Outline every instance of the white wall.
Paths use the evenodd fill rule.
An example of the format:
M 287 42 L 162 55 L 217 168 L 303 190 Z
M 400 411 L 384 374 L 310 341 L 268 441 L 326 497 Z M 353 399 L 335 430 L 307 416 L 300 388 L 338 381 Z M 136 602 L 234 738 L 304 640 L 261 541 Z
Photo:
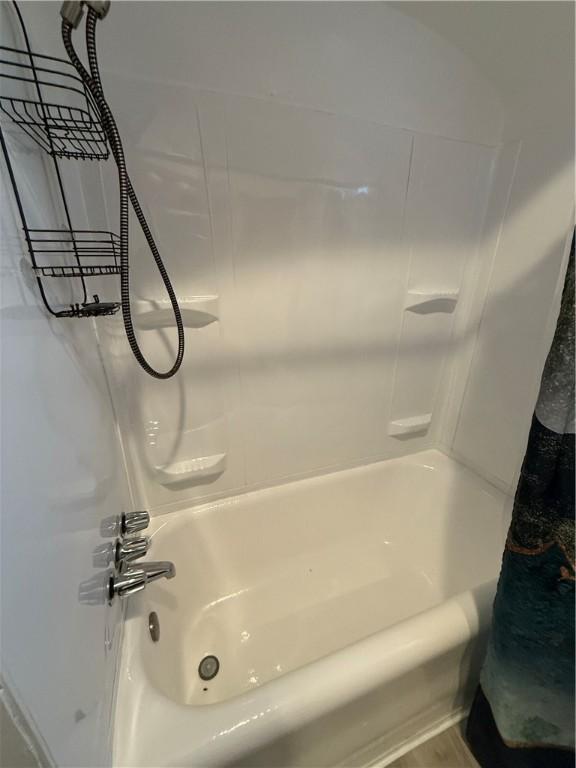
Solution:
M 26 716 L 49 759 L 59 766 L 104 766 L 110 764 L 113 686 L 120 639 L 120 605 L 109 606 L 105 600 L 106 568 L 99 554 L 110 542 L 100 531 L 102 520 L 123 510 L 123 468 L 109 393 L 91 321 L 49 318 L 40 304 L 6 170 L 1 159 L 1 290 L 0 313 L 2 410 L 1 414 L 0 607 L 0 676 Z M 3 121 L 30 225 L 53 226 L 62 222 L 62 210 L 56 209 L 41 152 Z M 2 4 L 2 41 L 8 42 L 10 8 Z
M 562 283 L 574 221 L 573 208 L 574 173 L 572 160 L 550 180 L 549 171 L 567 143 L 556 143 L 540 136 L 529 136 L 515 147 L 518 151 L 516 171 L 511 189 L 506 216 L 498 241 L 481 323 L 477 338 L 467 383 L 451 445 L 457 456 L 492 480 L 514 490 L 527 439 L 543 366 L 553 333 L 561 295 Z M 526 199 L 527 188 L 538 190 Z
M 505 488 L 514 490 L 523 456 L 545 357 L 554 331 L 574 222 L 574 5 L 567 3 L 503 3 L 498 9 L 498 24 L 494 21 L 493 3 L 457 3 L 451 10 L 446 4 L 410 3 L 406 9 L 467 51 L 490 82 L 499 83 L 504 109 L 500 171 L 510 179 L 510 184 L 497 184 L 503 200 L 496 201 L 487 221 L 485 243 L 487 259 L 492 262 L 487 285 L 478 285 L 476 301 L 485 302 L 462 397 L 445 426 L 447 447 L 465 462 Z

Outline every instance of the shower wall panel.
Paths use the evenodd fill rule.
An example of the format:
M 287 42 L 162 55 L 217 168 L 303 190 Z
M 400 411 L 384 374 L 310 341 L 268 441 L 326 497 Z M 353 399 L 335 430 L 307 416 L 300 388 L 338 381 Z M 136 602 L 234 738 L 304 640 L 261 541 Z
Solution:
M 475 271 L 496 149 L 478 144 L 421 134 L 360 119 L 245 97 L 201 92 L 174 85 L 136 82 L 116 77 L 109 96 L 132 116 L 125 125 L 127 155 L 184 307 L 210 307 L 215 320 L 201 327 L 187 327 L 187 357 L 181 373 L 171 382 L 155 382 L 140 371 L 129 356 L 117 318 L 98 324 L 135 487 L 142 503 L 165 511 L 218 495 L 419 450 L 437 442 L 444 408 L 444 395 L 461 340 L 452 333 L 454 322 L 469 311 L 458 295 L 469 271 Z M 148 298 L 161 308 L 164 293 L 137 233 L 133 239 L 134 312 L 145 311 Z M 139 332 L 154 363 L 167 366 L 174 352 L 174 330 L 164 326 Z M 104 199 L 88 208 L 106 207 L 109 226 L 115 225 L 115 176 L 104 172 Z M 413 293 L 444 295 L 447 291 L 455 300 L 428 305 L 421 314 L 406 309 Z M 423 414 L 429 414 L 428 423 L 408 436 L 395 435 L 390 422 Z M 164 115 L 171 110 L 183 119 L 167 122 Z

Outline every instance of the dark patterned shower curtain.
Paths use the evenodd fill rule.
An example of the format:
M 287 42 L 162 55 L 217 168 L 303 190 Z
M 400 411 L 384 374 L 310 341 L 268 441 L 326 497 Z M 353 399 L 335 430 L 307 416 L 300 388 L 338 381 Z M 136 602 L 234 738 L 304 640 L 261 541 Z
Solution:
M 480 683 L 467 726 L 467 739 L 482 768 L 574 768 L 574 585 L 574 491 L 575 475 L 574 396 L 574 242 L 573 238 L 558 324 L 546 364 L 515 500 L 512 521 L 507 540 L 493 613 L 493 627 Z

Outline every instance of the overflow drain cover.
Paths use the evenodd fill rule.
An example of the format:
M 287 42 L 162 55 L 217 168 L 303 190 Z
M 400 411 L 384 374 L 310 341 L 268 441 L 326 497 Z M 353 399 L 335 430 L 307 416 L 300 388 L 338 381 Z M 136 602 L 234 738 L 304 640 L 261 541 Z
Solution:
M 198 672 L 201 679 L 206 681 L 211 680 L 216 676 L 219 670 L 220 663 L 217 657 L 213 655 L 206 655 L 201 661 L 198 668 Z
M 149 622 L 148 627 L 151 638 L 154 642 L 158 642 L 160 638 L 160 627 L 158 615 L 154 610 L 149 615 Z

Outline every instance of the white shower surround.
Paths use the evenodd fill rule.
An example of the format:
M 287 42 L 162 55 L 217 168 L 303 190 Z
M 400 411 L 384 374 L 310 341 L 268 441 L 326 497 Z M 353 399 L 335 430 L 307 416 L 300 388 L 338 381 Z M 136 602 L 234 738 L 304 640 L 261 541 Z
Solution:
M 100 37 L 107 95 L 122 125 L 130 170 L 183 301 L 214 297 L 216 321 L 188 325 L 186 361 L 179 381 L 155 383 L 134 366 L 118 320 L 99 324 L 136 504 L 161 514 L 223 496 L 441 445 L 502 488 L 511 490 L 518 471 L 551 325 L 562 254 L 557 232 L 567 231 L 569 212 L 558 200 L 570 190 L 570 172 L 560 175 L 538 200 L 547 222 L 535 235 L 517 209 L 533 180 L 526 177 L 538 149 L 526 149 L 495 82 L 453 45 L 389 5 L 341 6 L 335 15 L 315 3 L 300 7 L 297 15 L 284 6 L 178 5 L 147 4 L 136 18 L 117 6 L 117 24 Z M 103 167 L 104 196 L 90 167 L 82 175 L 91 225 L 115 229 L 115 174 Z M 133 228 L 134 297 L 159 302 L 165 298 L 137 230 Z M 174 334 L 163 319 L 158 329 L 139 334 L 156 365 L 168 366 L 174 354 Z M 416 293 L 454 297 L 451 312 L 418 314 L 407 307 Z M 139 61 L 120 42 L 122 28 L 136 23 L 146 57 Z M 189 471 L 190 482 L 170 482 L 190 466 L 220 468 L 204 477 Z M 424 425 L 408 439 L 393 434 L 397 422 Z M 519 326 L 538 336 L 536 346 L 517 336 Z M 516 325 L 500 336 L 490 317 Z M 534 295 L 534 273 L 538 273 L 538 299 Z M 385 36 L 376 47 L 375 29 Z M 163 56 L 169 39 L 172 56 Z
M 451 390 L 466 379 L 465 347 L 469 345 L 483 295 L 477 288 L 491 267 L 493 240 L 483 230 L 494 179 L 506 191 L 511 177 L 500 171 L 501 152 L 496 148 L 374 124 L 360 119 L 242 97 L 213 95 L 173 85 L 163 89 L 164 106 L 187 115 L 159 155 L 154 137 L 159 128 L 152 121 L 135 146 L 127 130 L 135 185 L 146 190 L 153 224 L 171 260 L 171 275 L 182 297 L 215 296 L 219 305 L 215 322 L 187 330 L 187 352 L 182 374 L 173 381 L 155 382 L 134 367 L 117 318 L 99 324 L 137 504 L 164 513 L 213 498 L 420 450 L 443 442 L 445 413 L 454 411 L 460 394 Z M 203 463 L 225 456 L 225 470 L 203 482 L 169 484 L 157 476 L 158 465 L 168 473 L 198 458 Z M 163 326 L 140 335 L 155 364 L 165 368 L 174 352 L 170 328 Z M 149 260 L 139 260 L 140 241 L 134 233 L 135 291 L 159 299 Z M 415 418 L 420 425 L 409 441 L 398 439 L 392 424 Z M 440 296 L 429 313 L 414 311 L 413 303 Z M 135 84 L 114 79 L 110 91 L 133 93 Z M 158 89 L 143 83 L 138 98 L 153 99 Z M 108 198 L 114 200 L 114 178 L 109 177 Z

